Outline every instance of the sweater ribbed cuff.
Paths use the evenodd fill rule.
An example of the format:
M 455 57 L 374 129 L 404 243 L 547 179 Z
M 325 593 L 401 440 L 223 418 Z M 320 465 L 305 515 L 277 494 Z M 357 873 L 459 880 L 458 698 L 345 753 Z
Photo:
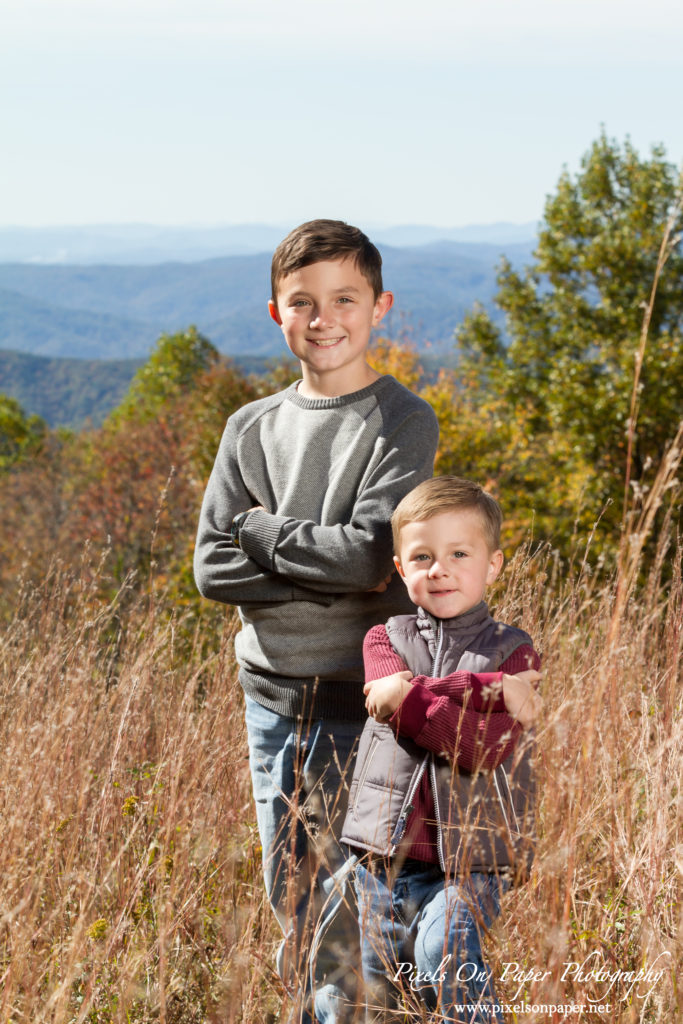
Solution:
M 257 508 L 251 511 L 241 526 L 239 540 L 240 548 L 260 565 L 267 569 L 274 570 L 274 554 L 278 538 L 284 524 L 289 520 L 285 517 L 269 513 L 262 509 Z
M 413 683 L 412 687 L 390 720 L 390 724 L 396 726 L 401 735 L 416 739 L 423 729 L 426 723 L 428 710 L 432 703 L 438 698 L 425 687 L 418 683 Z

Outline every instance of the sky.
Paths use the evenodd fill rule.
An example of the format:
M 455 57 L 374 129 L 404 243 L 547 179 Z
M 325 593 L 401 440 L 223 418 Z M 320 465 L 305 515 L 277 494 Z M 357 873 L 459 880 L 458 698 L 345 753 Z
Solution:
M 582 156 L 602 131 L 623 143 L 627 135 L 644 156 L 654 144 L 663 144 L 669 159 L 680 166 L 683 156 L 683 4 L 676 0 L 269 0 L 0 0 L 0 226 L 115 224 L 212 225 L 267 223 L 290 227 L 313 216 L 337 217 L 365 227 L 415 223 L 443 226 L 538 221 L 564 167 L 576 174 Z

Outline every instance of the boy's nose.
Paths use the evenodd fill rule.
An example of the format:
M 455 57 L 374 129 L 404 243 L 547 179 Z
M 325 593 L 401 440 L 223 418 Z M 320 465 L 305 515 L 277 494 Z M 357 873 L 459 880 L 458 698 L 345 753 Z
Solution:
M 331 317 L 323 311 L 316 311 L 309 323 L 310 328 L 319 328 L 327 326 L 331 323 Z
M 438 560 L 434 560 L 431 565 L 429 571 L 429 577 L 435 577 L 447 574 L 445 570 Z

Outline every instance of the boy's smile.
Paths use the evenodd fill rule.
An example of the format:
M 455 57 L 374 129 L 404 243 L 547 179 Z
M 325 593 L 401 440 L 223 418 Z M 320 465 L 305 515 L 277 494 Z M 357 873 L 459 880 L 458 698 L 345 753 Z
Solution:
M 367 363 L 366 356 L 372 328 L 378 324 L 394 302 L 391 292 L 383 292 L 376 301 L 370 284 L 351 258 L 313 263 L 287 275 L 279 282 L 277 304 L 269 302 L 270 315 L 281 328 L 288 346 L 294 355 L 301 361 L 303 380 L 300 390 L 303 395 L 310 397 L 332 397 L 360 390 L 379 376 Z
M 401 530 L 400 555 L 394 561 L 407 586 L 412 602 L 438 618 L 450 618 L 464 613 L 477 605 L 483 598 L 486 586 L 495 580 L 503 564 L 502 551 L 490 551 L 479 514 L 475 510 L 464 509 L 440 513 L 427 520 L 406 523 Z

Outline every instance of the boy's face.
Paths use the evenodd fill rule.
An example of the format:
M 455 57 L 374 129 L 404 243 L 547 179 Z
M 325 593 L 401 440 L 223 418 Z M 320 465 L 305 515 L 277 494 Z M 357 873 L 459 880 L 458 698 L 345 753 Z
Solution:
M 269 302 L 270 315 L 281 327 L 288 347 L 301 362 L 305 391 L 310 394 L 339 395 L 361 389 L 378 376 L 366 363 L 366 353 L 372 328 L 380 322 L 393 303 L 392 293 L 384 292 L 376 301 L 369 282 L 350 258 L 340 260 L 317 262 L 293 272 L 280 280 L 277 293 L 277 304 Z
M 412 602 L 438 618 L 444 619 L 459 615 L 476 606 L 483 598 L 486 586 L 494 581 L 502 567 L 504 557 L 500 550 L 490 551 L 479 513 L 473 510 L 465 510 L 441 513 L 426 521 L 408 523 L 402 528 L 400 538 L 400 555 L 393 560 L 405 582 Z

